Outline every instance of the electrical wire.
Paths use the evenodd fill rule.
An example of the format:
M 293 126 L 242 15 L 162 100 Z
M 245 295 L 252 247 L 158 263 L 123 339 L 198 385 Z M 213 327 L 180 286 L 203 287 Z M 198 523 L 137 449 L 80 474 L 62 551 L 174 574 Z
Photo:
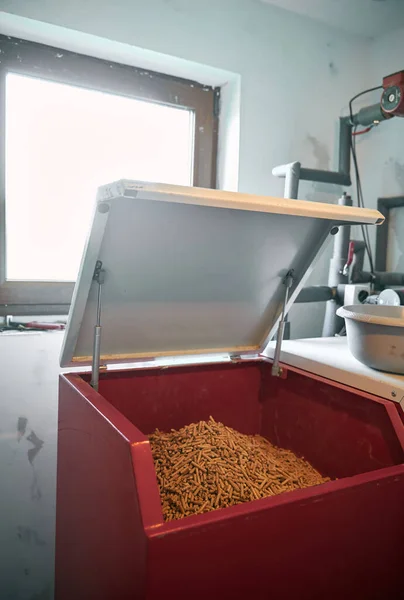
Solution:
M 354 136 L 356 136 L 368 133 L 370 131 L 373 129 L 374 125 L 372 125 L 360 131 L 356 131 L 351 134 Z
M 357 202 L 359 207 L 365 208 L 361 181 L 360 176 L 359 168 L 356 151 L 356 146 L 354 138 L 353 139 L 352 150 L 353 154 L 355 170 L 355 174 L 357 194 Z M 367 226 L 361 225 L 362 234 L 365 244 L 366 251 L 368 255 L 371 273 L 374 274 L 374 269 L 373 258 L 371 248 L 370 240 Z
M 370 131 L 373 127 L 372 125 L 364 130 L 357 131 L 357 127 L 353 122 L 353 113 L 352 106 L 354 101 L 363 95 L 383 88 L 382 84 L 362 91 L 350 99 L 349 104 L 349 108 L 350 122 L 354 129 L 353 130 L 350 140 L 351 151 L 354 165 L 357 196 L 357 203 L 358 207 L 365 208 L 361 181 L 356 150 L 356 137 Z M 374 274 L 374 265 L 369 235 L 367 226 L 361 225 L 362 234 L 369 261 L 371 273 Z
M 353 133 L 351 137 L 351 149 L 354 166 L 356 184 L 357 198 L 357 203 L 358 207 L 365 208 L 361 181 L 358 162 L 356 150 L 356 145 L 355 134 L 357 134 L 356 127 L 355 125 Z M 369 259 L 370 269 L 373 276 L 374 273 L 374 265 L 369 235 L 367 226 L 361 225 L 362 235 L 364 240 L 365 246 L 366 251 Z

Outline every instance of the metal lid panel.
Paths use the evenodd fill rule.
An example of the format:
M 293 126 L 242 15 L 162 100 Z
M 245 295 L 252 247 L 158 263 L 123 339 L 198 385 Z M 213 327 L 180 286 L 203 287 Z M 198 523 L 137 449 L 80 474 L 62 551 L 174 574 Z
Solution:
M 106 279 L 102 287 L 102 315 L 101 362 L 128 362 L 151 357 L 193 354 L 234 353 L 259 350 L 275 330 L 284 294 L 282 280 L 288 270 L 294 269 L 295 279 L 291 292 L 291 304 L 335 222 L 360 221 L 361 216 L 369 222 L 376 222 L 380 215 L 376 211 L 350 212 L 344 207 L 268 198 L 260 198 L 214 191 L 142 184 L 137 182 L 120 182 L 114 187 L 102 188 L 75 291 L 61 359 L 62 364 L 90 364 L 93 348 L 93 332 L 96 319 L 97 286 L 91 283 L 96 261 L 101 259 Z

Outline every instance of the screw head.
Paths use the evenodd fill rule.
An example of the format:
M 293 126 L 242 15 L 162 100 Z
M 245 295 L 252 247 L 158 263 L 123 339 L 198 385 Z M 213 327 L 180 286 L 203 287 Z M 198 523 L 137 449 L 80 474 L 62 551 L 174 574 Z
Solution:
M 398 394 L 394 391 L 393 392 L 392 390 L 391 395 L 394 399 L 397 395 Z
M 98 206 L 98 212 L 102 213 L 103 214 L 108 213 L 110 208 L 109 204 L 105 202 L 101 202 Z

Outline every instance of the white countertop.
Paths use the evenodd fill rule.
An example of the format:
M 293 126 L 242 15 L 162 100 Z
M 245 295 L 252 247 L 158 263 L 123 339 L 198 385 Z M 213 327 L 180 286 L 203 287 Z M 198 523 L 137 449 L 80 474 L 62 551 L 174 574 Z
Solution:
M 376 371 L 362 364 L 353 357 L 348 349 L 346 337 L 337 337 L 333 338 L 319 338 L 295 340 L 287 340 L 282 342 L 281 362 L 332 380 L 399 403 L 404 408 L 404 376 L 395 375 Z M 271 342 L 265 353 L 268 357 L 273 358 L 275 342 Z

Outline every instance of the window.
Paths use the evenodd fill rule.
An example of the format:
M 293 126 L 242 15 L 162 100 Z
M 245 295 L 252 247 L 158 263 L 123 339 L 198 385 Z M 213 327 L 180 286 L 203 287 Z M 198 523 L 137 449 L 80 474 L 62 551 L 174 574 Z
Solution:
M 217 141 L 217 110 L 219 90 L 193 82 L 177 79 L 0 35 L 0 127 L 6 134 L 1 143 L 0 182 L 1 220 L 0 243 L 0 314 L 62 314 L 67 312 L 90 220 L 97 186 L 122 178 L 214 188 Z

